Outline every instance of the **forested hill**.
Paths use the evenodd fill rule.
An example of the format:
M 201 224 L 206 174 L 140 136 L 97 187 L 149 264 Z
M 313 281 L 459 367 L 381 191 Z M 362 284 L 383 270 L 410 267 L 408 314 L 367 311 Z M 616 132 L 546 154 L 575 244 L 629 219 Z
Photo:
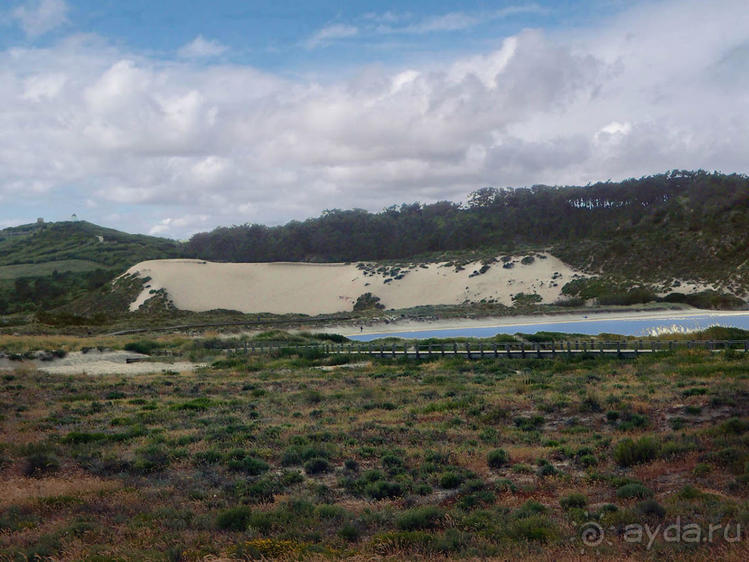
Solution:
M 0 230 L 0 315 L 51 309 L 65 304 L 103 285 L 132 265 L 145 260 L 182 256 L 182 246 L 175 241 L 150 236 L 129 234 L 83 221 L 66 221 L 51 223 L 36 223 Z
M 240 262 L 287 261 L 344 261 L 406 258 L 436 252 L 471 250 L 511 251 L 529 247 L 545 247 L 574 266 L 648 279 L 677 277 L 731 280 L 745 286 L 749 281 L 749 179 L 746 175 L 675 171 L 626 181 L 562 187 L 539 186 L 513 189 L 484 188 L 472 193 L 466 205 L 449 202 L 405 204 L 376 213 L 359 210 L 331 210 L 316 218 L 275 227 L 256 225 L 234 226 L 194 235 L 187 245 L 186 254 L 208 260 Z
M 85 221 L 66 221 L 50 223 L 36 223 L 0 230 L 0 266 L 24 264 L 38 264 L 71 260 L 84 260 L 104 268 L 124 269 L 139 261 L 169 257 L 177 257 L 181 252 L 180 244 L 172 240 L 150 236 L 130 234 L 96 225 Z

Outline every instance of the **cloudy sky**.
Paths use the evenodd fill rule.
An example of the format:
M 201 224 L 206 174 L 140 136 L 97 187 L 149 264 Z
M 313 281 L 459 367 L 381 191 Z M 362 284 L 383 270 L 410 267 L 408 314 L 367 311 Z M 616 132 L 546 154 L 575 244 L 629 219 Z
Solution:
M 0 4 L 0 228 L 43 218 L 60 221 L 72 215 L 118 229 L 181 238 L 216 226 L 254 222 L 277 224 L 316 215 L 324 209 L 357 207 L 376 211 L 397 202 L 460 200 L 477 187 L 583 183 L 651 174 L 677 168 L 749 173 L 749 7 L 746 0 L 630 0 L 444 1 L 220 0 L 3 0 Z

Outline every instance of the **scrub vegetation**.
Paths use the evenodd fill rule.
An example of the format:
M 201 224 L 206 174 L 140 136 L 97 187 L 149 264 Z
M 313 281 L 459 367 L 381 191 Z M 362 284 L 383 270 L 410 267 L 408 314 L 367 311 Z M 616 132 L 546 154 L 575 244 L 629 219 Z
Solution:
M 610 559 L 746 560 L 747 541 L 727 542 L 722 534 L 711 543 L 669 543 L 657 538 L 652 546 L 624 542 L 622 534 L 629 523 L 669 524 L 680 516 L 682 523 L 749 525 L 749 361 L 743 353 L 692 349 L 622 360 L 589 356 L 548 360 L 442 358 L 426 361 L 328 356 L 315 350 L 287 347 L 260 355 L 221 351 L 223 337 L 84 338 L 6 338 L 16 355 L 45 347 L 72 351 L 85 345 L 122 347 L 162 357 L 165 353 L 205 361 L 210 365 L 194 373 L 164 372 L 152 375 L 50 376 L 24 366 L 2 373 L 0 385 L 0 560 L 37 556 L 76 560 L 166 559 L 332 559 L 495 558 L 579 559 L 582 555 Z M 301 336 L 272 332 L 251 340 L 301 342 L 343 340 L 338 335 Z M 602 525 L 608 539 L 594 547 L 583 546 L 579 531 L 587 521 Z

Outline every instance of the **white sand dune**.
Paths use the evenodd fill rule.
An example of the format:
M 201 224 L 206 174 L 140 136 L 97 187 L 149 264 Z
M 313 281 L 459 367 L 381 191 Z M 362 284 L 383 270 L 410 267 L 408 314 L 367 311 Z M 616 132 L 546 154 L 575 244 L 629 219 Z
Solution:
M 562 286 L 580 273 L 549 254 L 536 254 L 533 263 L 521 264 L 521 257 L 512 257 L 513 266 L 507 269 L 499 259 L 482 274 L 477 274 L 483 265 L 479 262 L 468 264 L 460 272 L 450 265 L 437 263 L 412 265 L 397 272 L 380 270 L 373 264 L 322 264 L 279 262 L 273 263 L 217 263 L 185 259 L 145 261 L 134 266 L 126 273 L 149 279 L 142 292 L 129 308 L 135 311 L 158 290 L 163 289 L 178 309 L 200 312 L 216 309 L 234 310 L 246 313 L 301 313 L 311 315 L 350 311 L 359 296 L 368 291 L 379 298 L 386 308 L 398 309 L 422 305 L 448 305 L 492 300 L 507 305 L 512 305 L 512 296 L 518 293 L 536 293 L 548 304 L 559 298 Z

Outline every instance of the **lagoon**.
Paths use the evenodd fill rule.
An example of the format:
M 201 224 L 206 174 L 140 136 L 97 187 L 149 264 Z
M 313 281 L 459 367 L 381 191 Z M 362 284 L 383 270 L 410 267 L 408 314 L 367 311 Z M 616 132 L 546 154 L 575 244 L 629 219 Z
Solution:
M 615 318 L 593 319 L 585 317 L 569 321 L 556 321 L 552 320 L 523 324 L 471 327 L 441 328 L 428 328 L 404 331 L 392 331 L 349 335 L 350 339 L 358 341 L 370 341 L 386 337 L 395 337 L 413 339 L 466 337 L 487 338 L 498 334 L 533 333 L 545 331 L 594 335 L 606 333 L 635 336 L 661 335 L 665 337 L 670 333 L 695 331 L 715 326 L 734 327 L 749 330 L 749 312 L 729 314 L 708 312 L 687 315 L 679 314 L 672 317 L 640 318 Z

